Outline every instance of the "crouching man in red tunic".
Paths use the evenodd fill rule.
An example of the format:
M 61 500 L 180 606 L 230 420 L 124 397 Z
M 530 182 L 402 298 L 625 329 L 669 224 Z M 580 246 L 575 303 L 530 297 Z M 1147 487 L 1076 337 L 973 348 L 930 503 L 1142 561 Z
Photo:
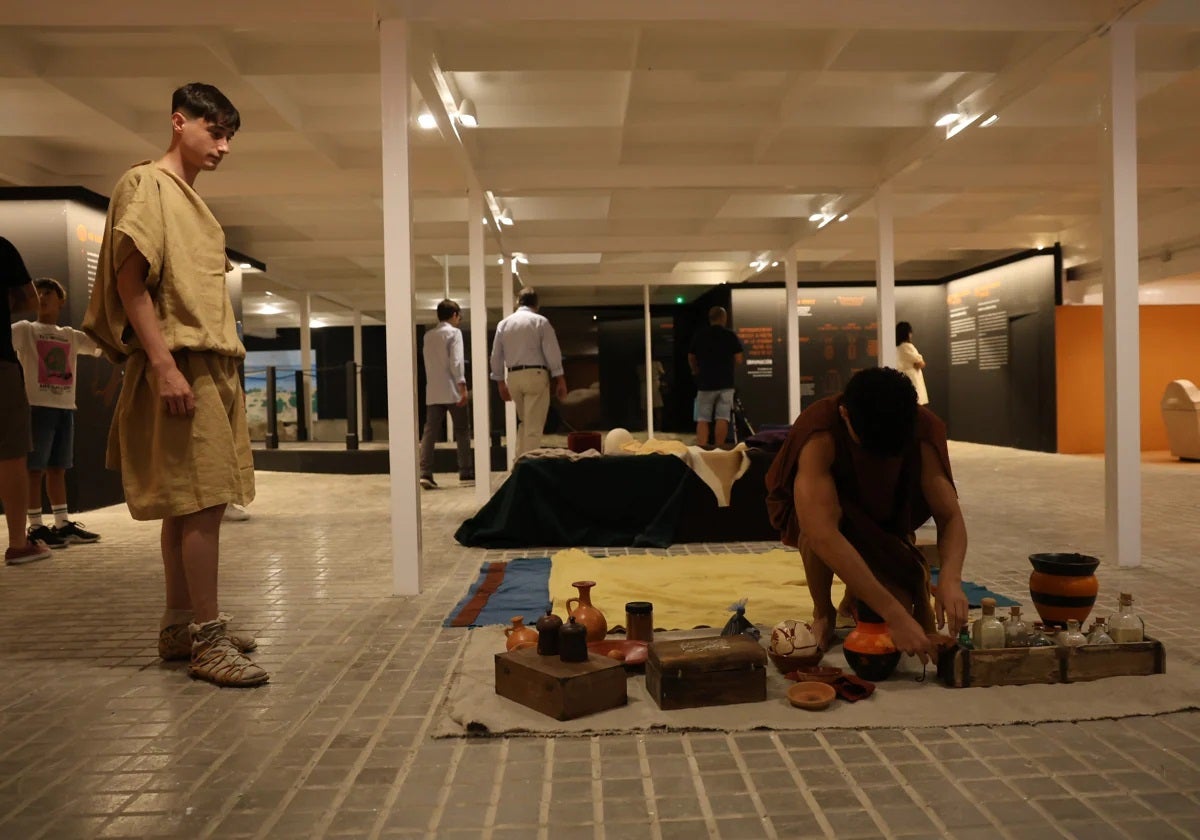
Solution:
M 834 573 L 846 583 L 848 596 L 865 602 L 887 622 L 895 644 L 902 651 L 927 661 L 934 648 L 927 635 L 939 626 L 954 636 L 967 621 L 968 603 L 960 583 L 968 536 L 952 479 L 944 423 L 928 409 L 917 405 L 917 396 L 907 376 L 891 368 L 871 368 L 853 375 L 842 394 L 817 401 L 797 418 L 767 476 L 768 512 L 784 543 L 800 549 L 814 606 L 813 633 L 823 651 L 831 643 L 837 614 L 830 593 Z M 931 607 L 928 564 L 913 542 L 914 531 L 932 516 L 936 524 L 941 567 L 936 596 Z

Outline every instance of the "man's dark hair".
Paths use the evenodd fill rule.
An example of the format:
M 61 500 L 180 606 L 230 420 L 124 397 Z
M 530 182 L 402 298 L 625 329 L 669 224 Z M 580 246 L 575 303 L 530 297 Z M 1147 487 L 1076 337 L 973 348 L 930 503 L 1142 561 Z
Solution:
M 240 127 L 240 114 L 230 100 L 216 87 L 205 83 L 193 82 L 176 89 L 173 94 L 171 103 L 172 113 L 179 112 L 191 118 L 202 118 L 209 122 L 235 133 Z
M 727 319 L 728 314 L 724 307 L 718 306 L 712 306 L 708 313 L 708 320 L 710 325 L 715 325 L 724 323 Z
M 912 325 L 906 321 L 901 321 L 896 324 L 896 345 L 898 346 L 903 343 L 910 341 L 913 330 Z
M 39 295 L 53 291 L 61 301 L 66 301 L 66 290 L 60 282 L 52 278 L 47 277 L 37 278 L 34 284 Z
M 32 281 L 21 255 L 14 245 L 7 238 L 0 237 L 0 270 L 5 278 L 13 277 L 17 278 L 17 283 L 8 285 L 24 286 Z
M 536 291 L 532 288 L 524 288 L 519 292 L 517 300 L 519 306 L 527 307 L 533 309 L 538 308 L 538 296 Z
M 885 366 L 860 370 L 848 382 L 842 396 L 842 404 L 847 410 L 849 421 L 864 448 L 873 455 L 880 457 L 899 456 L 914 439 L 918 409 L 916 391 L 908 377 L 900 371 Z
M 439 322 L 447 321 L 455 315 L 461 312 L 460 305 L 454 301 L 449 299 L 443 299 L 437 306 L 437 315 Z

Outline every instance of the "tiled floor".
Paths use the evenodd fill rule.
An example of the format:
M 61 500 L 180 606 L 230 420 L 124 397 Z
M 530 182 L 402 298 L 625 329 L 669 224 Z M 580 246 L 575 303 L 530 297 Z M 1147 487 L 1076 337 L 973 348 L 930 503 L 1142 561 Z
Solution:
M 183 666 L 159 663 L 154 648 L 161 591 L 156 529 L 112 508 L 81 517 L 105 538 L 98 546 L 75 546 L 38 565 L 0 570 L 0 838 L 123 836 L 240 837 L 632 838 L 875 837 L 1200 837 L 1200 712 L 1078 724 L 940 729 L 850 731 L 657 734 L 597 738 L 434 740 L 425 736 L 465 632 L 439 626 L 487 553 L 458 547 L 450 535 L 472 508 L 472 492 L 453 487 L 424 495 L 425 593 L 415 598 L 391 598 L 385 478 L 261 474 L 252 520 L 225 526 L 222 606 L 260 636 L 259 660 L 273 673 L 271 685 L 257 690 L 220 690 L 188 680 Z M 972 538 L 967 576 L 1001 591 L 1024 592 L 1028 571 L 1025 555 L 1038 550 L 1103 551 L 1103 464 L 1097 460 L 955 444 L 951 449 Z M 1145 563 L 1137 570 L 1101 569 L 1103 606 L 1113 605 L 1118 589 L 1131 588 L 1152 632 L 1167 642 L 1171 661 L 1200 660 L 1192 648 L 1198 603 L 1200 466 L 1152 462 L 1145 467 Z

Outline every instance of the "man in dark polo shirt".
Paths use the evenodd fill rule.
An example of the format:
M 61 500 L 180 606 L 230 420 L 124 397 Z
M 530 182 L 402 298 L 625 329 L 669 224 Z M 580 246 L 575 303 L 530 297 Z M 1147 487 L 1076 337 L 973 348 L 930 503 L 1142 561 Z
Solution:
M 728 314 L 724 307 L 714 306 L 708 312 L 708 325 L 696 333 L 689 348 L 688 361 L 698 389 L 697 402 L 697 446 L 708 446 L 710 438 L 710 426 L 715 416 L 715 428 L 712 442 L 717 448 L 724 445 L 732 413 L 734 397 L 734 365 L 744 362 L 744 349 L 740 340 L 727 326 Z

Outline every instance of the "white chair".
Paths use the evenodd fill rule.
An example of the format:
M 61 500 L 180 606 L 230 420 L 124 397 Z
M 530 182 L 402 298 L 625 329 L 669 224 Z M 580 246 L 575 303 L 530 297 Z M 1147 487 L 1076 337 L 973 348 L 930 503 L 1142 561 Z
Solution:
M 1160 404 L 1168 440 L 1168 444 L 1172 455 L 1185 460 L 1200 460 L 1200 389 L 1189 380 L 1176 380 L 1168 383 Z

